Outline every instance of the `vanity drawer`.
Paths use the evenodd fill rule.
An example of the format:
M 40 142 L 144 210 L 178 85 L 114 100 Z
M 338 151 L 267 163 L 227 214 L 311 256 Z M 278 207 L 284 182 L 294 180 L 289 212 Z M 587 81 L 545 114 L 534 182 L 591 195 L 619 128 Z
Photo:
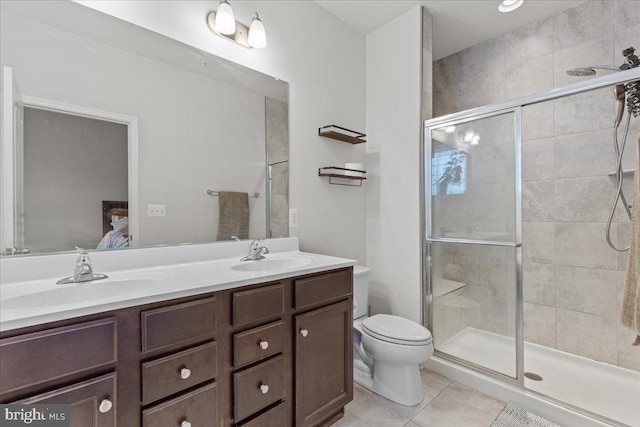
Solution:
M 217 330 L 216 313 L 216 297 L 212 297 L 194 301 L 142 312 L 141 316 L 142 330 L 142 352 L 148 352 L 178 344 L 185 343 L 210 336 Z
M 12 391 L 92 369 L 110 365 L 117 361 L 117 332 L 116 321 L 113 317 L 96 321 L 88 322 L 7 338 L 0 340 L 0 393 Z
M 217 392 L 216 382 L 195 390 L 143 411 L 142 418 L 142 427 L 180 427 L 185 420 L 193 427 L 218 425 L 217 418 L 217 401 L 216 396 Z
M 286 413 L 285 411 L 286 407 L 284 401 L 273 408 L 264 413 L 248 422 L 241 425 L 241 427 L 281 427 L 286 425 Z
M 213 342 L 142 364 L 142 403 L 145 405 L 216 377 L 217 357 L 217 346 L 214 341 Z
M 232 296 L 232 320 L 233 326 L 239 326 L 279 316 L 284 313 L 284 286 L 281 282 L 274 285 L 257 288 L 245 291 L 234 292 Z
M 85 427 L 89 426 L 102 427 L 116 427 L 116 380 L 115 373 L 105 375 L 85 381 L 16 402 L 20 404 L 60 404 L 69 405 L 69 427 Z M 99 410 L 100 406 L 103 406 L 103 411 Z
M 251 329 L 247 331 L 235 334 L 233 338 L 234 345 L 233 349 L 234 361 L 234 365 L 236 368 L 261 359 L 278 353 L 282 351 L 284 347 L 284 321 L 278 321 L 278 322 Z
M 352 270 L 348 269 L 335 272 L 297 280 L 294 283 L 294 300 L 295 308 L 298 309 L 317 305 L 323 303 L 330 302 L 349 297 L 352 293 Z
M 281 355 L 255 366 L 233 374 L 234 390 L 234 418 L 237 423 L 256 412 L 284 398 L 285 394 L 284 385 L 284 357 Z

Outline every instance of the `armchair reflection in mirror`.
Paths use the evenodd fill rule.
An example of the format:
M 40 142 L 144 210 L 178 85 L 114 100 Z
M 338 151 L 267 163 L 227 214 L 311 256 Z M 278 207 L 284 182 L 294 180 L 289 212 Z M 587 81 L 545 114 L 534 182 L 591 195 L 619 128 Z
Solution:
M 250 240 L 266 236 L 287 237 L 288 197 L 288 83 L 243 67 L 74 2 L 64 1 L 31 2 L 4 0 L 0 4 L 0 48 L 3 70 L 9 69 L 14 90 L 13 105 L 3 107 L 38 115 L 71 115 L 72 130 L 84 129 L 83 121 L 97 118 L 83 111 L 97 111 L 117 118 L 106 121 L 119 125 L 125 141 L 117 150 L 124 156 L 117 160 L 111 158 L 117 148 L 99 140 L 97 132 L 86 130 L 75 148 L 65 153 L 51 145 L 48 156 L 52 166 L 48 166 L 52 180 L 41 175 L 33 179 L 19 168 L 39 171 L 26 157 L 8 181 L 3 182 L 0 249 L 28 247 L 35 253 L 70 251 L 76 247 L 97 248 L 102 238 L 99 212 L 101 200 L 128 200 L 129 248 L 216 241 L 219 222 L 219 201 L 204 194 L 203 189 L 210 188 L 265 194 L 264 198 L 250 199 Z M 0 145 L 2 152 L 18 159 L 23 151 L 16 141 L 23 130 L 16 128 L 13 133 L 14 140 L 4 137 Z M 167 216 L 148 216 L 148 205 L 165 204 Z M 268 164 L 283 162 L 272 175 L 274 181 L 268 186 Z M 94 186 L 117 181 L 119 190 L 108 191 Z M 114 169 L 110 175 L 98 177 L 97 169 L 103 166 Z M 66 212 L 53 221 L 52 211 L 59 207 Z M 24 137 L 33 133 L 25 128 Z
M 107 231 L 98 245 L 96 250 L 102 250 L 121 249 L 129 247 L 129 226 L 128 209 L 124 208 L 114 208 L 109 210 L 108 215 L 110 219 L 110 224 L 111 230 Z

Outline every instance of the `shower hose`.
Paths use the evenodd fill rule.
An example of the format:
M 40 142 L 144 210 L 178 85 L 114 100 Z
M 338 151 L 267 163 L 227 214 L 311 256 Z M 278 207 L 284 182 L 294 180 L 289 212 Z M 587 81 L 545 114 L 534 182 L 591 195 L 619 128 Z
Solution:
M 616 158 L 616 175 L 617 188 L 615 196 L 608 219 L 606 229 L 606 240 L 609 246 L 616 251 L 621 252 L 627 251 L 631 247 L 619 248 L 615 246 L 611 239 L 611 225 L 616 212 L 617 205 L 621 201 L 625 211 L 631 220 L 631 207 L 627 201 L 623 189 L 623 183 L 624 181 L 622 164 L 624 151 L 629 129 L 631 114 L 628 113 L 625 123 L 622 141 L 618 142 L 618 130 L 624 114 L 625 100 L 624 91 L 622 97 L 618 96 L 619 104 L 618 114 L 613 131 L 613 139 Z

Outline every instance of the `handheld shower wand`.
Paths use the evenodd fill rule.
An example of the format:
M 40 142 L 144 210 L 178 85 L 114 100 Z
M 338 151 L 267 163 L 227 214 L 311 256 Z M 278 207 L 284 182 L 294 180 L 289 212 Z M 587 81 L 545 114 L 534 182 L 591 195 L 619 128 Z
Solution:
M 624 129 L 622 141 L 618 142 L 618 130 L 623 120 L 626 101 L 626 91 L 624 85 L 619 84 L 614 87 L 614 95 L 617 102 L 618 106 L 613 129 L 613 139 L 616 158 L 616 171 L 615 173 L 617 185 L 615 196 L 607 222 L 606 229 L 606 240 L 609 246 L 616 251 L 623 252 L 629 250 L 629 247 L 623 248 L 619 248 L 615 246 L 611 239 L 611 226 L 619 202 L 621 201 L 630 220 L 631 216 L 630 206 L 626 199 L 623 189 L 623 175 L 622 162 L 624 150 L 628 134 L 631 114 L 628 114 Z M 619 68 L 604 66 L 593 66 L 576 68 L 566 71 L 569 76 L 592 76 L 596 74 L 596 69 L 615 71 L 621 71 L 630 67 L 625 64 Z

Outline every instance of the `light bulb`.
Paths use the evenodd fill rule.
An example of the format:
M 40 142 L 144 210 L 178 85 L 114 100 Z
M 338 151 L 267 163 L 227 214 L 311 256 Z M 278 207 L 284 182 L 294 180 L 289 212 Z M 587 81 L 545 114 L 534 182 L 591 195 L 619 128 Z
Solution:
M 447 133 L 454 133 L 456 129 L 456 127 L 454 126 L 448 126 L 444 128 L 444 132 Z
M 524 0 L 503 0 L 501 4 L 498 6 L 498 10 L 505 13 L 513 11 L 520 7 L 523 4 Z
M 234 34 L 236 30 L 236 24 L 234 14 L 232 9 L 229 3 L 225 0 L 221 0 L 218 9 L 216 13 L 215 24 L 216 29 L 222 34 L 229 35 Z
M 471 140 L 470 143 L 470 145 L 478 145 L 480 140 L 480 136 L 476 134 Z
M 248 42 L 251 47 L 256 48 L 265 48 L 267 45 L 266 34 L 264 26 L 257 13 L 255 13 L 252 20 L 249 31 L 248 38 Z
M 474 131 L 471 129 L 467 129 L 464 134 L 463 141 L 467 143 L 469 143 L 473 140 L 476 135 Z

